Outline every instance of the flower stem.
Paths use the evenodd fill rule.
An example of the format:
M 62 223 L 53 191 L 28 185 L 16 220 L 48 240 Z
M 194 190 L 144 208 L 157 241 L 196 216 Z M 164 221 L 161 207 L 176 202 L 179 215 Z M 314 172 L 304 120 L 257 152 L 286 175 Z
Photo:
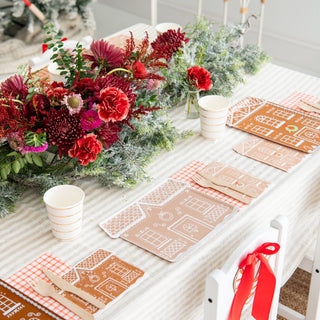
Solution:
M 107 73 L 107 75 L 109 75 L 113 73 L 114 72 L 119 71 L 123 71 L 128 73 L 132 73 L 130 70 L 122 68 L 116 68 L 112 70 Z

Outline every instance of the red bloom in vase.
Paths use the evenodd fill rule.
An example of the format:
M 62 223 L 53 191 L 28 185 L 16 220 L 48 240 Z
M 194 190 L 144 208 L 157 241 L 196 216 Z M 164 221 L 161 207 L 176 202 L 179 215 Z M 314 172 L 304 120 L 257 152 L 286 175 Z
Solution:
M 190 85 L 194 86 L 200 90 L 207 90 L 211 89 L 212 85 L 212 82 L 210 78 L 210 72 L 203 68 L 198 66 L 193 66 L 188 69 L 187 73 Z
M 102 145 L 100 141 L 96 139 L 96 135 L 91 133 L 76 141 L 72 149 L 69 150 L 68 155 L 73 158 L 78 158 L 79 163 L 82 165 L 86 166 L 89 162 L 93 162 L 96 160 L 97 156 L 101 151 L 102 149 Z
M 124 120 L 128 114 L 129 109 L 130 105 L 128 98 L 125 93 L 121 90 L 115 87 L 108 87 L 100 91 L 100 98 L 101 102 L 97 106 L 98 110 L 98 114 L 101 119 L 106 122 L 110 121 L 113 122 Z
M 144 65 L 144 64 L 139 61 L 137 61 L 133 63 L 132 68 L 134 76 L 138 79 L 145 79 L 147 76 L 147 71 Z

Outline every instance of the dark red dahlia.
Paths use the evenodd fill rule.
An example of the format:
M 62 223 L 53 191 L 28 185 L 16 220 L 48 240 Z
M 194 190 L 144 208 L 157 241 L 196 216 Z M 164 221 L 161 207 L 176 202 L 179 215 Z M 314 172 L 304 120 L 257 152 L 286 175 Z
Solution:
M 104 147 L 108 149 L 114 143 L 119 140 L 118 134 L 121 130 L 121 129 L 116 123 L 108 122 L 104 122 L 101 127 L 102 128 L 96 131 L 98 132 L 96 132 L 100 139 Z
M 2 83 L 1 88 L 1 92 L 4 92 L 10 94 L 15 97 L 17 97 L 21 99 L 25 98 L 28 94 L 28 89 L 26 85 L 24 83 L 24 79 L 22 75 L 15 75 L 10 77 Z
M 46 116 L 50 109 L 50 101 L 45 95 L 41 94 L 34 94 L 30 100 L 26 103 L 24 105 L 22 110 L 23 114 L 26 119 L 31 119 L 33 116 L 37 121 L 42 121 Z
M 159 35 L 156 39 L 156 40 L 151 43 L 151 45 L 156 54 L 159 58 L 163 58 L 167 60 L 168 61 L 172 56 L 175 52 L 176 52 L 186 44 L 189 40 L 188 38 L 185 38 L 185 33 L 181 33 L 180 29 L 176 30 L 171 29 Z
M 102 39 L 103 40 L 92 41 L 90 48 L 92 54 L 84 54 L 84 58 L 85 58 L 93 62 L 92 69 L 100 65 L 107 71 L 122 66 L 124 62 L 124 54 L 121 49 Z
M 58 146 L 59 154 L 61 157 L 63 153 L 68 154 L 69 149 L 73 146 L 76 141 L 80 139 L 84 136 L 84 132 L 81 126 L 81 120 L 79 114 L 70 115 L 69 111 L 66 109 L 61 109 L 57 111 L 53 109 L 48 117 L 45 130 L 48 136 L 49 142 L 50 144 Z

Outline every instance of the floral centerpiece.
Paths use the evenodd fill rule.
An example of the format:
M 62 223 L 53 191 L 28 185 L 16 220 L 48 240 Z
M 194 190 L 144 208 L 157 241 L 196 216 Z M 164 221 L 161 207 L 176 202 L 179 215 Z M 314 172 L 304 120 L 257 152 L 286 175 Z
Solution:
M 123 149 L 122 159 L 130 167 L 135 156 L 131 151 L 133 138 L 137 136 L 136 129 L 141 130 L 141 123 L 146 127 L 151 118 L 156 121 L 155 114 L 161 114 L 162 119 L 157 123 L 167 140 L 169 135 L 177 136 L 173 128 L 169 128 L 169 121 L 161 112 L 155 92 L 159 83 L 166 79 L 158 73 L 163 68 L 168 68 L 167 62 L 176 51 L 182 48 L 186 40 L 182 32 L 172 30 L 159 36 L 150 44 L 148 33 L 138 45 L 132 35 L 127 40 L 124 48 L 119 48 L 103 40 L 93 41 L 89 50 L 84 50 L 79 43 L 73 50 L 65 49 L 60 39 L 52 28 L 47 28 L 48 38 L 48 48 L 53 51 L 52 59 L 58 66 L 61 75 L 65 78 L 64 82 L 52 82 L 38 78 L 28 70 L 9 78 L 0 85 L 0 170 L 2 183 L 6 180 L 38 186 L 34 183 L 41 177 L 52 183 L 45 183 L 43 190 L 55 184 L 87 176 L 102 176 L 107 180 L 106 176 L 118 173 L 120 165 L 116 150 Z M 153 148 L 146 146 L 146 152 L 149 157 L 154 154 L 157 142 Z M 162 148 L 167 148 L 160 135 L 154 132 L 158 140 L 163 144 Z M 135 148 L 142 148 L 138 144 Z

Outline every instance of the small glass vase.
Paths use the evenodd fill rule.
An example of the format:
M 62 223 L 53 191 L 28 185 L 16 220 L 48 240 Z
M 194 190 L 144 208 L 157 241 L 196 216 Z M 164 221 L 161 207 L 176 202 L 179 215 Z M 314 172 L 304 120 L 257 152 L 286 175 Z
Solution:
M 194 119 L 199 118 L 200 113 L 199 112 L 199 107 L 198 103 L 199 97 L 199 91 L 189 91 L 187 94 L 187 98 L 185 106 L 185 114 L 187 119 Z

